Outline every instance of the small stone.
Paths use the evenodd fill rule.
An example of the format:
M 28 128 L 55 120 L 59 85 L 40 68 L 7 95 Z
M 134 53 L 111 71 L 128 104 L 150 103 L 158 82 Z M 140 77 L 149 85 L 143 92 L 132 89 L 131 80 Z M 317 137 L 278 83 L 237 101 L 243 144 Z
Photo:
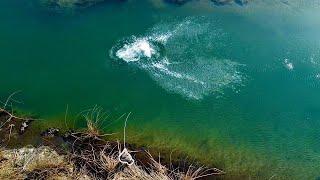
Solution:
M 56 128 L 50 128 L 41 133 L 41 136 L 46 137 L 54 137 L 59 135 L 60 130 Z
M 32 121 L 33 120 L 25 120 L 25 121 L 21 123 L 20 129 L 19 134 L 20 132 L 20 135 L 25 133 L 26 130 L 29 126 Z
M 215 5 L 220 5 L 218 6 L 222 5 L 226 5 L 229 4 L 234 0 L 211 0 Z
M 249 0 L 235 0 L 235 4 L 236 3 L 242 6 L 248 4 Z

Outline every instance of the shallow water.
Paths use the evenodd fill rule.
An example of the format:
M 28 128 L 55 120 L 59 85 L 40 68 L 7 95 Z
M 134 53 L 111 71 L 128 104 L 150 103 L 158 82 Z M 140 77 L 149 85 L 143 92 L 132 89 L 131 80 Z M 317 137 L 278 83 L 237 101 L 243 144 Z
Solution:
M 228 166 L 246 167 L 246 163 L 252 163 L 245 154 L 243 159 L 229 156 L 230 152 L 223 154 L 223 148 L 237 152 L 247 150 L 259 157 L 258 165 L 271 163 L 275 166 L 265 176 L 285 176 L 283 170 L 297 178 L 315 178 L 320 175 L 320 132 L 320 92 L 320 5 L 315 1 L 291 1 L 287 3 L 276 1 L 256 1 L 246 6 L 233 5 L 217 7 L 205 1 L 191 2 L 181 6 L 166 4 L 159 0 L 118 2 L 107 2 L 88 9 L 72 9 L 48 10 L 34 0 L 5 0 L 0 2 L 0 44 L 1 80 L 0 97 L 5 97 L 14 91 L 21 90 L 16 99 L 23 101 L 18 107 L 35 112 L 45 119 L 63 117 L 67 104 L 71 113 L 75 115 L 97 104 L 110 112 L 111 117 L 117 117 L 126 112 L 133 112 L 129 124 L 132 129 L 158 136 L 157 132 L 163 136 L 145 140 L 152 143 L 158 139 L 178 139 L 176 143 L 189 148 L 191 152 L 207 152 L 213 157 L 220 153 L 220 157 L 231 159 L 224 169 L 233 169 Z M 120 131 L 121 120 L 118 125 L 110 126 L 105 123 L 104 128 L 114 131 Z M 130 136 L 136 136 L 132 130 Z

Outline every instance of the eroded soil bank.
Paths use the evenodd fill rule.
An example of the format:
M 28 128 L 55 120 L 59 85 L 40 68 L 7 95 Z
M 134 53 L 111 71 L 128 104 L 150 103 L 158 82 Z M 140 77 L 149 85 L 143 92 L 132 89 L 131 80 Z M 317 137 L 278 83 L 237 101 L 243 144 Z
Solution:
M 101 134 L 92 121 L 89 120 L 87 129 L 80 131 L 69 130 L 64 132 L 56 128 L 49 128 L 43 131 L 33 131 L 32 125 L 37 119 L 33 118 L 16 116 L 11 112 L 4 109 L 0 109 L 0 119 L 1 125 L 0 134 L 1 138 L 0 161 L 0 179 L 100 179 L 184 179 L 218 179 L 224 176 L 225 172 L 217 168 L 209 168 L 199 165 L 193 165 L 181 156 L 181 159 L 169 159 L 165 156 L 159 156 L 154 150 L 151 152 L 142 147 L 137 147 L 131 144 L 122 144 L 121 142 L 108 140 L 108 136 L 112 135 Z M 29 141 L 24 141 L 28 136 Z

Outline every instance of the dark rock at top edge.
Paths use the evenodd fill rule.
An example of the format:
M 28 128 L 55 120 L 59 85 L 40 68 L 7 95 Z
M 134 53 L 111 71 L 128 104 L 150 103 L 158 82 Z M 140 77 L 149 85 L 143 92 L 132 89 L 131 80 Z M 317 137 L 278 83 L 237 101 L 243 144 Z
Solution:
M 239 5 L 243 6 L 249 3 L 251 0 L 211 0 L 215 5 L 220 6 L 226 5 L 230 4 L 235 3 Z
M 115 3 L 119 2 L 120 3 L 128 1 L 126 0 L 38 0 L 40 1 L 46 6 L 51 9 L 55 9 L 74 8 L 86 8 L 99 4 L 106 2 L 111 2 Z M 232 4 L 237 4 L 241 6 L 243 6 L 247 4 L 253 0 L 208 0 L 206 1 L 211 1 L 214 5 L 219 6 L 227 5 Z M 162 0 L 166 3 L 178 5 L 183 5 L 191 1 L 200 1 L 198 0 Z
M 120 3 L 128 1 L 126 0 L 39 0 L 42 1 L 42 4 L 50 9 L 56 10 L 61 9 L 74 9 L 74 8 L 78 9 L 82 9 L 87 8 L 100 4 L 109 2 L 110 3 Z
M 172 4 L 181 5 L 182 5 L 192 0 L 163 0 L 164 2 Z

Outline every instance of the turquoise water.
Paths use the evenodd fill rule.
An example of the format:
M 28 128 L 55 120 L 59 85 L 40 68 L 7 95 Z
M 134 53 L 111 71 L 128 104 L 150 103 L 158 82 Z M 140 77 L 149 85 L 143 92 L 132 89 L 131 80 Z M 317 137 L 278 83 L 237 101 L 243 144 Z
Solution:
M 187 148 L 189 153 L 198 152 L 209 154 L 210 163 L 220 165 L 220 161 L 229 160 L 223 168 L 230 171 L 249 172 L 254 177 L 272 177 L 276 179 L 285 176 L 295 179 L 314 179 L 320 175 L 320 103 L 320 5 L 315 1 L 292 1 L 288 3 L 277 1 L 255 1 L 246 6 L 231 5 L 218 7 L 207 1 L 193 1 L 182 6 L 167 4 L 159 0 L 116 2 L 108 2 L 86 9 L 71 9 L 49 10 L 35 0 L 2 0 L 0 4 L 0 43 L 1 81 L 0 96 L 3 100 L 12 92 L 22 90 L 16 98 L 24 102 L 17 107 L 37 113 L 45 119 L 63 117 L 67 104 L 71 113 L 76 114 L 97 104 L 109 112 L 113 118 L 127 112 L 133 112 L 129 124 L 132 129 L 128 135 L 133 137 L 142 132 L 150 138 L 144 140 L 150 143 L 158 143 L 159 139 L 170 141 L 169 145 Z M 261 174 L 246 169 L 265 166 L 272 167 Z M 106 129 L 119 132 L 121 123 L 117 126 L 102 126 Z

